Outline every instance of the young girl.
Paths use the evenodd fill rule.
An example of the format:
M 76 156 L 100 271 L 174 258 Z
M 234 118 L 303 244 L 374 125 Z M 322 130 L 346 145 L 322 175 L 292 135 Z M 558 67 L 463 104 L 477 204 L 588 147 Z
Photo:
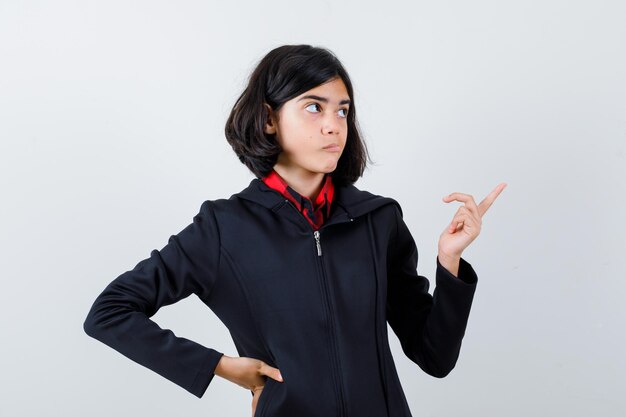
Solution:
M 436 377 L 445 377 L 456 365 L 478 278 L 474 270 L 460 255 L 479 234 L 482 217 L 506 184 L 502 183 L 477 206 L 470 194 L 453 193 L 443 199 L 464 202 L 439 238 L 435 292 L 430 296 L 428 278 L 417 274 L 418 251 L 396 200 L 358 189 L 353 185 L 364 171 L 368 154 L 359 132 L 352 84 L 346 71 L 330 50 L 304 45 L 285 45 L 268 52 L 251 75 L 248 86 L 237 100 L 225 126 L 226 137 L 239 159 L 256 176 L 247 187 L 227 199 L 205 200 L 189 225 L 168 240 L 168 244 L 113 280 L 96 299 L 83 325 L 86 333 L 201 398 L 216 374 L 252 392 L 252 417 L 407 417 L 411 416 L 388 343 L 387 322 L 398 337 L 405 354 L 425 372 Z M 229 356 L 163 329 L 150 319 L 159 309 L 195 293 L 229 329 L 239 356 Z

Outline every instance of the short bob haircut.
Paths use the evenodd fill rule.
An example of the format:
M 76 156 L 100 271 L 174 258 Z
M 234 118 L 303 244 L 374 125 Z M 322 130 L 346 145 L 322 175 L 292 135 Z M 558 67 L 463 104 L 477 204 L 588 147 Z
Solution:
M 337 77 L 341 78 L 345 85 L 351 102 L 347 117 L 348 130 L 346 144 L 335 170 L 331 174 L 334 184 L 341 185 L 353 184 L 363 173 L 370 158 L 358 126 L 352 84 L 347 72 L 338 59 L 330 50 L 309 45 L 283 45 L 272 50 L 262 59 L 249 77 L 248 85 L 234 104 L 225 126 L 225 136 L 240 161 L 248 167 L 257 178 L 262 178 L 271 172 L 282 150 L 274 135 L 265 134 L 264 128 L 270 114 L 264 103 L 268 104 L 274 111 L 278 111 L 285 102 L 305 92 Z

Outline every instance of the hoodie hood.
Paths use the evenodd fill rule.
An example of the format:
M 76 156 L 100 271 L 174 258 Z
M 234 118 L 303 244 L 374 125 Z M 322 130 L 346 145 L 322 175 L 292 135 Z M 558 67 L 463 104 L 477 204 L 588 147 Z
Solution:
M 402 213 L 400 205 L 395 199 L 374 194 L 367 191 L 358 189 L 355 185 L 335 185 L 335 194 L 333 198 L 331 214 L 330 220 L 338 216 L 347 215 L 348 218 L 354 218 L 365 214 L 387 204 L 396 204 Z M 254 178 L 245 189 L 238 193 L 231 196 L 231 199 L 235 197 L 255 202 L 262 205 L 267 208 L 275 211 L 285 203 L 285 199 L 280 193 L 266 185 L 260 178 Z

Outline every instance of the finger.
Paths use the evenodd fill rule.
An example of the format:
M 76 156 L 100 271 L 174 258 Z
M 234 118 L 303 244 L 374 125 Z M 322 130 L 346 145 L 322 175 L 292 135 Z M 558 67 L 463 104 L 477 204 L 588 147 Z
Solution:
M 453 217 L 448 227 L 448 232 L 453 233 L 458 229 L 462 227 L 463 222 L 459 217 L 461 213 L 463 213 L 460 206 L 459 208 Z
M 465 214 L 466 215 L 470 218 L 476 223 L 480 223 L 481 221 L 480 217 L 479 217 L 471 210 L 466 206 L 464 205 L 459 207 L 453 218 L 453 224 L 456 219 L 458 223 L 458 219 L 461 214 Z
M 256 417 L 254 416 L 257 415 L 256 411 L 258 407 L 258 399 L 261 394 L 259 391 L 259 394 L 256 395 L 253 401 L 252 407 L 252 417 Z
M 465 222 L 465 220 L 462 216 L 458 215 L 453 218 L 453 219 L 448 228 L 449 233 L 454 233 L 462 228 Z
M 253 412 L 253 417 L 254 415 L 254 410 L 255 410 L 258 403 L 258 399 L 263 389 L 263 387 L 258 387 L 253 390 L 252 406 Z
M 449 233 L 454 233 L 458 230 L 463 227 L 463 222 L 453 222 L 449 227 L 448 229 Z
M 480 220 L 478 223 L 474 217 L 467 213 L 463 213 L 454 217 L 453 222 L 449 225 L 448 230 L 451 234 L 464 228 L 472 229 L 473 228 L 479 228 L 481 224 Z
M 261 368 L 260 372 L 263 374 L 268 376 L 275 380 L 280 381 L 278 382 L 283 382 L 283 379 L 279 369 L 276 368 L 264 363 Z
M 442 198 L 444 202 L 459 201 L 464 202 L 467 208 L 474 213 L 475 216 L 479 217 L 480 213 L 475 201 L 472 195 L 456 192 Z
M 501 183 L 479 203 L 479 214 L 481 218 L 485 213 L 491 206 L 495 200 L 504 189 L 508 185 L 505 183 Z

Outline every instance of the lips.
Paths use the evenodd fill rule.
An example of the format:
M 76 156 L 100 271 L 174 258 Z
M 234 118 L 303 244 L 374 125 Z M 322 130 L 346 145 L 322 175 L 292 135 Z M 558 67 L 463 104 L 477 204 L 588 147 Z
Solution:
M 322 149 L 327 150 L 331 150 L 338 151 L 340 148 L 338 144 L 331 144 L 326 146 Z

